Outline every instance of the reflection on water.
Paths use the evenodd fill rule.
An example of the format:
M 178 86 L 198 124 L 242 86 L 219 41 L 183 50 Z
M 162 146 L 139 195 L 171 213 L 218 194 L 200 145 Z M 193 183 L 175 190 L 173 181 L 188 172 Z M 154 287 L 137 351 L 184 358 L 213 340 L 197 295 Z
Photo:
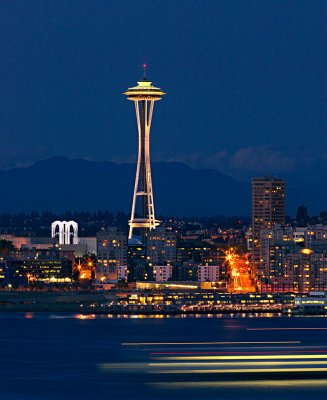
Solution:
M 150 383 L 149 385 L 158 389 L 174 389 L 172 390 L 195 389 L 224 388 L 244 388 L 248 389 L 257 388 L 267 388 L 271 389 L 278 388 L 288 389 L 292 388 L 301 389 L 312 388 L 327 388 L 327 380 L 319 379 L 303 379 L 301 380 L 258 380 L 236 381 L 214 382 L 209 381 L 197 382 L 170 382 Z
M 327 388 L 327 346 L 303 346 L 301 341 L 236 341 L 231 342 L 138 342 L 121 343 L 127 348 L 138 348 L 140 352 L 146 351 L 148 362 L 103 363 L 98 365 L 99 369 L 113 376 L 119 376 L 126 375 L 130 380 L 135 375 L 139 379 L 143 379 L 144 385 L 161 393 L 166 391 L 169 397 L 181 391 L 184 395 L 188 392 L 191 399 L 195 391 L 201 391 L 202 398 L 212 398 L 209 390 L 230 389 L 241 391 L 241 395 L 251 396 L 256 389 L 282 389 L 291 392 L 300 388 L 314 390 Z M 298 399 L 302 398 L 300 393 Z
M 327 345 L 326 341 L 319 345 L 309 345 L 307 340 L 281 340 L 205 341 L 174 341 L 122 342 L 121 346 L 126 348 L 127 353 L 132 350 L 133 359 L 137 353 L 142 360 L 138 362 L 106 363 L 98 363 L 98 369 L 113 377 L 118 376 L 126 376 L 126 380 L 137 381 L 141 380 L 145 386 L 161 393 L 166 392 L 168 397 L 174 397 L 177 393 L 184 398 L 195 398 L 195 392 L 199 391 L 202 398 L 215 398 L 215 390 L 223 390 L 233 389 L 234 393 L 238 392 L 240 396 L 251 397 L 255 390 L 270 390 L 270 396 L 277 390 L 283 390 L 291 393 L 300 389 L 311 390 L 324 390 L 327 386 Z M 222 328 L 232 333 L 234 329 L 238 334 L 261 328 L 249 328 L 247 323 L 243 324 L 235 324 L 225 323 Z M 327 327 L 298 327 L 279 327 L 281 331 L 295 330 L 302 331 L 310 330 L 319 334 Z M 278 329 L 277 327 L 264 327 L 266 331 Z M 298 393 L 296 398 L 303 399 L 304 393 Z M 251 337 L 255 337 L 256 333 L 251 333 Z M 314 393 L 319 397 L 319 393 Z
M 272 313 L 266 312 L 264 313 L 245 313 L 217 314 L 219 313 L 211 314 L 180 314 L 176 315 L 162 314 L 150 314 L 146 315 L 144 314 L 121 314 L 117 315 L 111 314 L 106 315 L 111 318 L 121 318 L 138 319 L 149 318 L 153 319 L 154 318 L 158 319 L 163 318 L 167 318 L 165 319 L 172 318 L 176 319 L 185 318 L 189 319 L 192 318 L 206 318 L 231 319 L 238 318 L 236 319 L 242 318 L 246 319 L 251 318 L 267 318 L 290 317 L 290 315 L 284 315 L 281 313 Z M 97 315 L 100 319 L 103 315 Z
M 156 314 L 151 314 L 147 315 L 143 314 L 118 314 L 120 315 L 112 314 L 94 314 L 84 313 L 72 314 L 68 312 L 57 313 L 39 312 L 12 312 L 8 313 L 0 313 L 0 319 L 9 319 L 24 318 L 29 319 L 33 318 L 40 319 L 113 319 L 209 319 L 207 318 L 228 320 L 235 319 L 241 319 L 272 318 L 290 318 L 290 315 L 284 315 L 281 313 L 244 313 L 222 314 L 186 314 L 178 315 Z M 299 318 L 306 318 L 304 317 L 296 317 Z
M 96 315 L 94 314 L 76 314 L 75 313 L 74 318 L 82 320 L 91 320 L 96 318 Z
M 327 387 L 327 342 L 326 338 L 327 318 L 263 318 L 255 314 L 224 315 L 220 317 L 214 314 L 210 319 L 201 314 L 193 316 L 147 316 L 78 314 L 22 313 L 1 313 L 0 318 L 0 330 L 1 352 L 0 399 L 19 400 L 31 399 L 36 400 L 84 400 L 106 398 L 114 399 L 157 400 L 178 399 L 192 400 L 219 399 L 237 400 L 241 399 L 262 400 L 288 399 L 305 400 L 310 396 L 318 400 L 325 400 Z

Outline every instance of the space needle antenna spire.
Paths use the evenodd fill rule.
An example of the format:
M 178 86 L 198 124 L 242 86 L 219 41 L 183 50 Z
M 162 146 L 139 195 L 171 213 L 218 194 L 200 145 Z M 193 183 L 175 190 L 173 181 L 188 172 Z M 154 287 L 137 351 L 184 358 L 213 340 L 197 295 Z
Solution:
M 146 72 L 147 64 L 143 64 L 143 79 L 146 80 Z

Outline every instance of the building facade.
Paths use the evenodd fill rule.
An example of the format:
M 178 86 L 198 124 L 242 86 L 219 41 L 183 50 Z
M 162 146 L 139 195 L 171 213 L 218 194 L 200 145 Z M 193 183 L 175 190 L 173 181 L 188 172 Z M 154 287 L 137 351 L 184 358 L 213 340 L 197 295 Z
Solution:
M 153 268 L 153 272 L 154 280 L 157 282 L 167 282 L 172 276 L 172 272 L 173 268 L 174 267 L 165 265 L 163 266 L 154 266 Z
M 260 238 L 260 256 L 262 261 L 263 277 L 261 284 L 262 291 L 286 292 L 290 291 L 294 292 L 305 293 L 327 289 L 327 227 L 318 225 L 305 228 L 289 227 L 284 228 L 276 224 L 273 228 L 262 230 Z
M 119 279 L 118 272 L 120 267 L 127 266 L 127 235 L 124 233 L 117 230 L 117 228 L 109 228 L 108 230 L 99 232 L 97 234 L 97 253 L 96 274 L 96 278 L 98 282 L 111 281 L 116 281 Z
M 207 265 L 203 266 L 199 266 L 198 269 L 198 281 L 203 282 L 215 282 L 220 280 L 220 267 L 218 266 L 210 265 Z
M 161 227 L 156 229 L 149 232 L 147 236 L 147 257 L 149 261 L 153 266 L 158 265 L 175 265 L 176 261 L 177 253 L 177 233 L 173 230 L 165 227 Z
M 4 284 L 10 284 L 15 287 L 48 284 L 55 284 L 70 283 L 72 279 L 73 259 L 69 257 L 65 257 L 63 253 L 55 249 L 50 250 L 30 250 L 13 252 L 6 258 L 4 272 L 3 274 Z
M 264 279 L 264 270 L 260 256 L 260 238 L 261 230 L 271 228 L 276 224 L 285 225 L 285 183 L 283 179 L 272 177 L 265 177 L 263 178 L 253 178 L 252 181 L 252 259 L 254 268 L 256 269 L 259 277 Z

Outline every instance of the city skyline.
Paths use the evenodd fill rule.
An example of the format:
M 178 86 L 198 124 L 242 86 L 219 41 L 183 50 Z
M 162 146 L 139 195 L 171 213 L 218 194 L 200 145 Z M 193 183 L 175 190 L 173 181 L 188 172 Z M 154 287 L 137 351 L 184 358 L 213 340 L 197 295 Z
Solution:
M 162 7 L 163 3 L 97 2 L 95 6 L 87 1 L 63 4 L 45 1 L 41 3 L 1 2 L 1 25 L 6 42 L 2 43 L 1 109 L 3 114 L 1 130 L 2 137 L 1 168 L 31 164 L 38 160 L 57 155 L 98 160 L 135 161 L 136 138 L 131 135 L 134 127 L 132 118 L 126 120 L 125 129 L 121 127 L 120 116 L 125 114 L 125 105 L 118 95 L 143 62 L 148 62 L 151 73 L 170 92 L 170 101 L 162 105 L 160 113 L 156 117 L 157 132 L 153 140 L 153 159 L 159 161 L 179 161 L 197 168 L 211 167 L 236 178 L 248 180 L 254 175 L 276 174 L 291 182 L 308 181 L 320 185 L 326 173 L 326 118 L 325 107 L 326 101 L 324 44 L 326 35 L 326 8 L 323 2 L 314 3 L 285 1 L 281 4 L 255 1 L 248 3 L 237 2 L 234 6 L 222 2 L 206 1 L 203 8 L 195 1 L 168 2 L 170 7 Z M 179 111 L 168 130 L 164 122 L 177 107 Z M 164 148 L 160 145 L 166 137 L 170 138 Z M 169 24 L 170 29 L 156 29 L 164 24 Z M 129 51 L 125 52 L 125 42 L 129 42 Z M 144 28 L 136 29 L 141 20 Z M 125 24 L 120 24 L 122 13 Z
M 0 0 L 0 140 L 0 341 L 2 345 L 0 398 L 7 399 L 178 399 L 306 399 L 325 400 L 327 385 L 327 185 L 327 85 L 326 74 L 327 2 L 298 0 L 155 0 L 29 0 Z

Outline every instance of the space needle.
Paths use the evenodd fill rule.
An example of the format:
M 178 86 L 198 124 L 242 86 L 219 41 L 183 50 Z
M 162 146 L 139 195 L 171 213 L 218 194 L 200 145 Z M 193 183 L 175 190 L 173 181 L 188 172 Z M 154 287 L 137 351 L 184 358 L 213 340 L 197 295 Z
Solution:
M 165 93 L 160 88 L 154 87 L 150 81 L 146 77 L 146 65 L 143 65 L 144 71 L 143 79 L 137 82 L 137 86 L 129 88 L 125 93 L 128 99 L 134 102 L 136 114 L 138 133 L 138 155 L 132 207 L 131 213 L 131 217 L 129 221 L 129 239 L 133 238 L 133 232 L 134 228 L 139 228 L 143 241 L 148 231 L 154 229 L 159 225 L 159 221 L 155 217 L 150 159 L 150 130 L 154 106 L 154 102 L 160 100 Z

